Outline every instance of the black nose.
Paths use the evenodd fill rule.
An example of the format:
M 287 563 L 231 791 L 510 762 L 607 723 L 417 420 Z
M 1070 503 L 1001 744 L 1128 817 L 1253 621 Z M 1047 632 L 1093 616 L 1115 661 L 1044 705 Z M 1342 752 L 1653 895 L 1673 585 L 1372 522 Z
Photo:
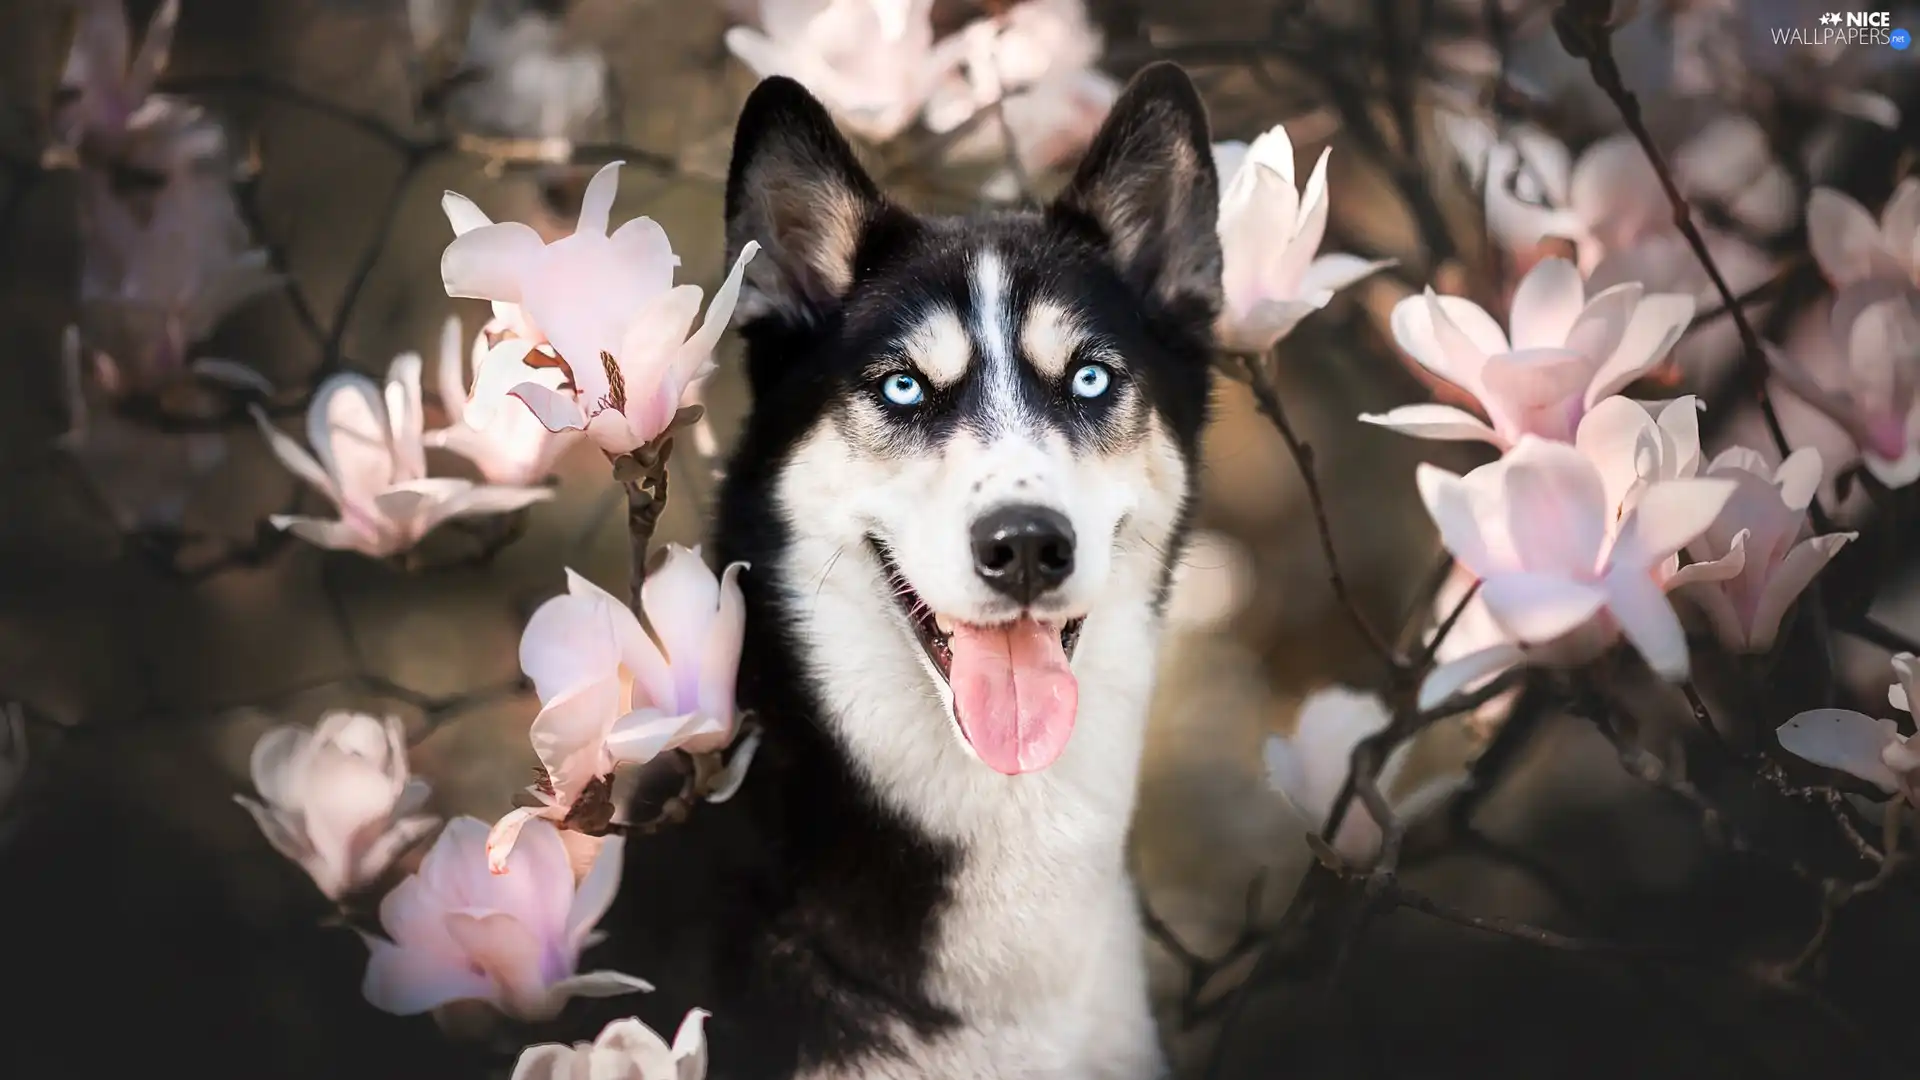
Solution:
M 1037 505 L 1013 505 L 994 510 L 977 519 L 972 528 L 972 543 L 976 571 L 982 580 L 997 591 L 1024 604 L 1061 585 L 1073 571 L 1075 536 L 1070 522 L 1060 512 Z

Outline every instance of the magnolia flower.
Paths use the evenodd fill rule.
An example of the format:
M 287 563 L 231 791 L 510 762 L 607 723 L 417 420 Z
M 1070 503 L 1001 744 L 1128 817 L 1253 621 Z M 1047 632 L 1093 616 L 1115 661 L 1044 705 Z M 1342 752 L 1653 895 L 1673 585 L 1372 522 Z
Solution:
M 1870 717 L 1848 709 L 1815 709 L 1796 715 L 1776 730 L 1782 748 L 1814 764 L 1843 771 L 1920 806 L 1920 750 L 1911 746 L 1910 737 L 1901 735 L 1895 721 Z M 1920 692 L 1920 660 L 1910 653 L 1901 653 L 1891 658 L 1897 681 L 1889 688 L 1888 701 L 1895 708 L 1911 713 L 1916 694 Z
M 424 434 L 425 446 L 451 450 L 472 461 L 489 482 L 504 485 L 536 485 L 549 477 L 557 461 L 580 440 L 581 432 L 550 432 L 531 412 L 515 403 L 503 408 L 499 401 L 477 411 L 492 418 L 483 426 L 472 423 L 462 359 L 463 345 L 458 318 L 449 318 L 443 328 L 438 374 L 440 399 L 451 426 Z M 476 372 L 485 357 L 487 336 L 484 332 L 475 339 L 471 352 Z M 556 368 L 533 369 L 540 375 L 558 372 Z
M 1274 126 L 1250 145 L 1230 141 L 1214 145 L 1215 162 L 1223 183 L 1218 228 L 1222 249 L 1224 303 L 1215 334 L 1223 349 L 1257 354 L 1271 348 L 1306 316 L 1330 303 L 1334 293 L 1391 264 L 1391 260 L 1370 262 L 1348 254 L 1316 255 L 1326 228 L 1329 210 L 1326 170 L 1331 148 L 1323 149 L 1303 190 L 1296 186 L 1294 149 L 1284 126 Z
M 262 802 L 237 794 L 234 799 L 251 813 L 273 848 L 300 865 L 325 895 L 335 900 L 373 884 L 404 852 L 439 824 L 439 817 L 417 814 L 431 792 L 425 781 L 410 778 L 406 744 L 398 718 L 382 720 L 358 713 L 337 712 L 324 715 L 314 730 L 286 725 L 270 730 L 254 744 L 249 771 Z
M 1572 442 L 1600 473 L 1613 528 L 1630 512 L 1648 486 L 1669 480 L 1693 478 L 1699 471 L 1701 451 L 1698 415 L 1703 405 L 1697 396 L 1687 395 L 1664 404 L 1656 414 L 1634 400 L 1616 396 L 1600 401 L 1581 421 Z
M 1920 288 L 1920 177 L 1909 177 L 1901 182 L 1884 208 L 1878 221 L 1857 201 L 1833 188 L 1815 187 L 1807 205 L 1808 243 L 1825 276 L 1837 289 L 1875 279 L 1889 279 Z
M 931 18 L 932 0 L 759 0 L 759 27 L 737 26 L 726 31 L 725 42 L 729 50 L 760 77 L 787 76 L 801 83 L 849 130 L 870 142 L 887 142 L 912 125 L 934 89 L 962 58 L 958 42 L 936 49 Z
M 1351 755 L 1360 741 L 1387 728 L 1392 716 L 1377 696 L 1339 686 L 1313 691 L 1301 705 L 1293 734 L 1270 736 L 1264 750 L 1269 783 L 1311 832 L 1321 829 L 1350 772 Z M 1402 743 L 1389 755 L 1378 776 L 1378 787 L 1389 796 L 1397 816 L 1409 820 L 1437 804 L 1443 796 L 1458 786 L 1461 776 L 1441 776 L 1406 794 L 1394 796 L 1394 790 L 1407 761 L 1411 743 Z M 1354 800 L 1333 842 L 1337 851 L 1352 860 L 1366 860 L 1374 854 L 1380 842 L 1380 829 L 1363 803 Z
M 1484 192 L 1484 212 L 1488 230 L 1519 255 L 1529 255 L 1548 237 L 1574 239 L 1579 231 L 1578 218 L 1569 210 L 1570 155 L 1566 146 L 1551 134 L 1531 125 L 1517 123 L 1498 130 L 1486 118 L 1461 112 L 1439 111 L 1439 128 L 1460 159 L 1469 180 Z
M 545 821 L 533 822 L 521 837 L 504 876 L 488 871 L 485 823 L 468 816 L 450 820 L 415 874 L 402 881 L 380 904 L 380 922 L 389 940 L 366 936 L 371 954 L 362 993 L 373 1006 L 396 1015 L 416 1015 L 457 1001 L 480 1000 L 515 1019 L 536 1022 L 554 1019 L 570 997 L 608 997 L 653 988 L 643 980 L 610 970 L 576 974 L 580 953 L 603 936 L 593 929 L 617 895 L 624 845 L 620 837 L 607 838 L 589 874 L 577 886 L 557 830 Z
M 1792 394 L 1837 422 L 1855 443 L 1868 471 L 1889 487 L 1902 487 L 1920 478 L 1920 292 L 1886 278 L 1870 278 L 1843 287 L 1833 302 L 1827 341 L 1809 344 L 1806 335 L 1797 335 L 1792 353 L 1775 350 L 1770 353 L 1774 375 Z
M 748 242 L 709 307 L 699 331 L 687 336 L 703 294 L 697 286 L 671 284 L 678 260 L 662 227 L 647 217 L 632 219 L 609 236 L 607 230 L 618 181 L 618 161 L 598 171 L 584 193 L 578 226 L 572 235 L 547 245 L 533 228 L 517 222 L 477 225 L 462 211 L 449 211 L 458 234 L 443 254 L 441 266 L 447 294 L 515 305 L 551 346 L 551 357 L 524 336 L 502 339 L 481 361 L 465 416 L 476 426 L 491 425 L 494 400 L 502 390 L 521 400 L 550 431 L 585 430 L 607 454 L 621 455 L 642 447 L 667 430 L 689 392 L 713 367 L 711 353 L 732 316 L 746 265 L 759 246 Z M 450 206 L 462 203 L 450 193 Z
M 1541 261 L 1522 280 L 1512 301 L 1512 341 L 1488 312 L 1464 298 L 1428 293 L 1399 301 L 1390 322 L 1397 342 L 1422 366 L 1474 396 L 1491 424 L 1457 407 L 1435 404 L 1410 405 L 1360 419 L 1418 437 L 1454 440 L 1481 440 L 1505 448 L 1528 434 L 1559 441 L 1570 440 L 1586 411 L 1656 367 L 1693 318 L 1694 300 L 1674 293 L 1643 296 L 1639 284 L 1622 284 L 1588 297 L 1578 270 L 1569 261 L 1555 258 Z
M 62 82 L 64 100 L 53 119 L 58 139 L 78 153 L 77 199 L 81 244 L 81 325 L 88 344 L 98 351 L 106 390 L 151 389 L 183 368 L 188 348 L 208 336 L 229 310 L 278 284 L 265 251 L 254 247 L 231 192 L 233 166 L 225 132 L 198 107 L 149 91 L 165 63 L 178 13 L 178 0 L 169 0 L 156 10 L 141 48 L 129 64 L 129 31 L 123 5 L 115 0 L 85 0 Z
M 353 372 L 331 376 L 316 390 L 307 415 L 312 455 L 274 427 L 262 410 L 253 412 L 273 451 L 291 471 L 327 496 L 340 510 L 340 521 L 274 514 L 271 523 L 317 545 L 381 558 L 409 549 L 440 523 L 453 518 L 511 512 L 553 497 L 547 488 L 479 486 L 465 479 L 426 477 L 419 355 L 406 352 L 392 362 L 384 395 L 373 381 Z
M 1735 446 L 1716 457 L 1707 467 L 1705 475 L 1733 480 L 1736 489 L 1717 520 L 1687 548 L 1692 564 L 1683 571 L 1678 593 L 1703 610 L 1720 642 L 1737 653 L 1765 653 L 1772 648 L 1783 616 L 1797 596 L 1856 533 L 1838 533 L 1800 539 L 1807 525 L 1807 511 L 1824 476 L 1819 453 L 1811 447 L 1799 448 L 1775 471 L 1758 452 Z M 1701 572 L 1722 565 L 1736 566 L 1736 574 L 1711 581 L 1698 581 Z
M 1503 458 L 1460 477 L 1425 463 L 1416 474 L 1422 498 L 1439 529 L 1443 545 L 1482 583 L 1476 598 L 1509 640 L 1436 670 L 1422 687 L 1421 700 L 1428 705 L 1529 655 L 1564 663 L 1583 662 L 1622 633 L 1662 677 L 1683 679 L 1689 660 L 1684 631 L 1662 588 L 1661 573 L 1671 556 L 1710 526 L 1734 492 L 1734 482 L 1722 479 L 1675 479 L 1647 485 L 1617 525 L 1601 472 L 1572 446 L 1525 435 Z
M 704 1032 L 705 1010 L 693 1009 L 686 1014 L 671 1045 L 636 1018 L 621 1019 L 608 1024 L 592 1043 L 535 1045 L 522 1052 L 510 1080 L 706 1080 L 707 1052 Z
M 530 156 L 552 162 L 565 162 L 571 155 L 573 142 L 591 135 L 604 117 L 608 70 L 606 60 L 592 43 L 570 40 L 559 20 L 516 0 L 486 0 L 475 7 L 467 26 L 463 61 L 449 88 L 446 107 L 457 129 L 488 137 L 527 141 Z
M 179 14 L 179 0 L 164 0 L 151 17 L 139 50 L 129 59 L 131 33 L 123 0 L 80 0 L 73 43 L 62 77 L 63 100 L 56 107 L 53 122 L 60 142 L 90 158 L 109 160 L 120 157 L 123 137 L 134 116 L 148 100 L 154 84 L 166 64 Z
M 697 754 L 724 748 L 735 734 L 735 683 L 744 630 L 744 603 L 736 578 L 746 564 L 734 563 L 717 579 L 694 550 L 668 544 L 664 563 L 648 574 L 641 590 L 647 628 L 625 604 L 569 569 L 569 593 L 546 601 L 531 617 L 521 639 L 520 661 L 543 705 L 531 729 L 532 744 L 544 772 L 544 782 L 530 789 L 541 805 L 513 810 L 495 825 L 488 845 L 494 867 L 501 868 L 521 829 L 534 818 L 564 820 L 593 779 L 609 775 L 619 764 L 642 764 L 674 748 Z
M 998 108 L 999 117 L 983 119 L 947 149 L 953 160 L 1001 160 L 1006 156 L 1006 140 L 1010 137 L 1023 169 L 1030 173 L 1061 167 L 1086 150 L 1118 95 L 1119 83 L 1094 68 L 1103 45 L 1080 0 L 1029 0 L 977 20 L 940 44 L 941 56 L 956 48 L 962 53 L 963 70 L 950 73 L 931 91 L 923 119 L 929 131 L 944 135 L 974 121 L 983 110 Z

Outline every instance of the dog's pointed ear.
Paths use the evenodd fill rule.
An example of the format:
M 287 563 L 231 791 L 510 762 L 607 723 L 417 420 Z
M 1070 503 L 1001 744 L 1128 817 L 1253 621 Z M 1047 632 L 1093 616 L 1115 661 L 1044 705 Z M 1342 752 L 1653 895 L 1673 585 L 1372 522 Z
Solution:
M 1174 63 L 1158 62 L 1141 70 L 1121 94 L 1067 187 L 1054 203 L 1053 214 L 1097 229 L 1125 280 L 1141 295 L 1183 317 L 1204 318 L 1209 325 L 1221 304 L 1221 249 L 1216 233 L 1219 191 L 1206 109 L 1188 75 Z
M 771 314 L 790 323 L 808 323 L 838 305 L 853 282 L 857 251 L 867 227 L 885 208 L 886 202 L 823 106 L 796 80 L 776 76 L 763 80 L 746 100 L 737 123 L 725 198 L 727 258 L 730 265 L 748 241 L 757 241 L 762 249 L 747 267 L 739 308 L 743 321 Z

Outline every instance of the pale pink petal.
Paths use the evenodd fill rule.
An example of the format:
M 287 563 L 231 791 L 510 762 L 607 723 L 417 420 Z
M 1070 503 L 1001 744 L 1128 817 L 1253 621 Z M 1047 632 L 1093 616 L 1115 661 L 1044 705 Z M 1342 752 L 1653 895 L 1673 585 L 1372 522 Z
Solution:
M 681 265 L 681 258 L 673 251 L 670 239 L 662 226 L 652 219 L 644 216 L 629 220 L 612 233 L 610 241 L 616 264 L 624 271 L 621 289 L 629 295 L 642 298 L 673 288 L 674 271 Z
M 728 276 L 709 302 L 705 316 L 699 329 L 685 344 L 675 365 L 675 377 L 685 385 L 700 377 L 709 365 L 711 353 L 731 321 L 742 285 L 745 268 L 760 249 L 756 241 L 747 241 Z
M 1857 533 L 1836 533 L 1809 538 L 1792 549 L 1768 578 L 1753 618 L 1752 644 L 1755 651 L 1765 651 L 1771 648 L 1786 612 L 1814 578 L 1848 542 L 1857 537 Z
M 268 520 L 272 527 L 287 531 L 316 546 L 332 550 L 346 550 L 357 551 L 374 558 L 382 558 L 394 552 L 398 544 L 396 537 L 347 522 L 291 515 L 271 515 Z
M 722 575 L 718 608 L 707 628 L 705 639 L 701 645 L 699 702 L 710 715 L 730 725 L 733 719 L 737 674 L 743 643 L 745 624 L 744 598 L 737 576 L 750 565 L 744 562 L 734 562 L 726 567 Z
M 250 411 L 276 457 L 295 475 L 326 495 L 332 501 L 338 502 L 339 496 L 332 479 L 321 464 L 312 457 L 299 443 L 278 430 L 259 406 L 250 406 Z
M 1350 254 L 1330 253 L 1316 258 L 1307 268 L 1299 286 L 1301 296 L 1311 297 L 1338 292 L 1379 271 L 1395 265 L 1396 259 L 1367 260 Z
M 1416 706 L 1422 710 L 1433 709 L 1470 688 L 1523 662 L 1526 655 L 1517 647 L 1508 643 L 1500 643 L 1459 657 L 1435 667 L 1422 682 Z
M 1572 631 L 1588 621 L 1605 603 L 1608 594 L 1598 586 L 1547 574 L 1512 572 L 1489 577 L 1482 582 L 1479 596 L 1496 622 L 1517 641 L 1526 644 L 1544 644 Z
M 1708 583 L 1683 589 L 1671 594 L 1689 602 L 1706 617 L 1715 636 L 1726 649 L 1737 654 L 1753 653 L 1750 630 L 1724 590 L 1718 583 Z
M 494 886 L 486 864 L 486 842 L 490 827 L 479 819 L 464 815 L 451 819 L 423 860 L 419 870 L 385 899 L 381 907 L 381 923 L 400 941 L 403 936 L 395 924 L 399 920 L 417 924 L 419 912 L 409 919 L 396 900 L 401 889 L 414 885 L 418 890 L 413 906 L 437 918 L 438 912 L 433 906 L 435 898 L 443 905 L 471 906 L 489 897 Z M 444 937 L 444 925 L 435 921 L 431 933 Z
M 534 347 L 525 339 L 509 337 L 487 350 L 476 365 L 472 391 L 460 390 L 465 422 L 483 429 L 491 424 L 500 408 L 522 407 L 506 400 L 510 393 L 521 384 L 551 385 L 557 392 L 558 380 L 565 377 L 559 368 L 535 368 L 525 362 Z
M 444 251 L 440 262 L 445 291 L 450 297 L 484 299 L 513 304 L 521 304 L 525 277 L 547 246 L 532 226 L 517 222 L 503 222 L 481 226 L 457 235 Z
M 675 1080 L 701 1080 L 707 1075 L 708 1061 L 708 1051 L 704 1031 L 704 1024 L 709 1015 L 705 1010 L 695 1008 L 687 1013 L 678 1029 L 671 1050 L 677 1061 L 678 1072 Z
M 1886 250 L 1896 255 L 1913 252 L 1916 240 L 1920 238 L 1920 177 L 1910 176 L 1900 182 L 1886 204 L 1881 215 L 1881 241 Z
M 1658 460 L 1660 451 L 1658 424 L 1641 405 L 1627 398 L 1614 396 L 1600 401 L 1581 419 L 1573 444 L 1593 465 L 1601 477 L 1606 493 L 1606 502 L 1611 514 L 1618 514 L 1635 486 L 1642 479 L 1641 464 Z
M 436 366 L 436 388 L 443 411 L 447 414 L 450 425 L 457 426 L 461 423 L 468 394 L 463 359 L 463 343 L 461 339 L 461 325 L 457 316 L 451 316 L 443 322 L 438 362 Z
M 523 382 L 514 386 L 509 392 L 512 397 L 519 399 L 548 430 L 554 432 L 587 429 L 588 418 L 574 396 L 533 382 Z
M 1903 270 L 1882 246 L 1879 223 L 1856 200 L 1832 188 L 1816 187 L 1808 201 L 1807 222 L 1809 245 L 1823 272 L 1831 283 L 1839 287 L 1877 276 L 1902 274 Z
M 1698 559 L 1679 569 L 1663 581 L 1663 588 L 1671 593 L 1691 585 L 1719 583 L 1738 577 L 1745 571 L 1748 558 L 1747 546 L 1751 531 L 1742 528 L 1732 539 L 1728 551 L 1718 558 Z
M 1564 346 L 1585 303 L 1583 278 L 1572 262 L 1558 258 L 1549 258 L 1538 263 L 1520 282 L 1513 297 L 1511 320 L 1511 344 L 1513 349 L 1556 348 Z
M 1572 446 L 1528 436 L 1493 467 L 1500 468 L 1508 526 L 1522 564 L 1529 569 L 1579 577 L 1595 574 L 1610 517 L 1605 488 L 1596 469 Z
M 591 1045 L 593 1053 L 613 1056 L 639 1080 L 675 1080 L 677 1075 L 673 1051 L 664 1039 L 636 1018 L 629 1018 L 609 1023 Z
M 491 998 L 493 990 L 491 981 L 486 975 L 472 971 L 456 957 L 397 946 L 368 937 L 371 953 L 362 986 L 363 997 L 377 1009 L 400 1016 L 417 1015 L 454 1001 Z
M 1443 544 L 1467 568 L 1478 575 L 1495 569 L 1484 533 L 1475 513 L 1474 503 L 1460 476 L 1423 462 L 1416 468 L 1416 481 L 1421 498 L 1438 529 Z
M 1291 332 L 1301 321 L 1319 309 L 1315 304 L 1301 300 L 1261 300 L 1244 310 L 1224 309 L 1216 325 L 1216 343 L 1221 350 L 1230 353 L 1249 355 L 1263 354 Z
M 128 102 L 140 102 L 148 97 L 158 77 L 167 65 L 180 11 L 180 0 L 165 0 L 151 17 L 140 47 L 128 68 L 122 92 Z
M 385 396 L 394 456 L 394 479 L 400 482 L 426 476 L 423 439 L 424 423 L 421 383 L 423 361 L 419 354 L 407 351 L 396 357 L 390 366 Z
M 1634 509 L 1623 523 L 1609 560 L 1616 566 L 1648 569 L 1676 553 L 1712 525 L 1736 490 L 1736 484 L 1728 479 L 1674 479 L 1650 485 L 1642 493 Z
M 533 749 L 547 772 L 557 803 L 570 806 L 589 782 L 611 770 L 605 741 L 622 714 L 620 680 L 610 668 L 604 678 L 568 689 L 553 697 L 534 720 L 530 732 Z
M 572 1047 L 562 1044 L 540 1044 L 523 1049 L 515 1065 L 509 1080 L 575 1080 L 575 1056 L 577 1052 Z
M 250 777 L 259 793 L 267 802 L 276 806 L 292 805 L 298 793 L 298 775 L 313 740 L 313 734 L 306 729 L 290 725 L 270 729 L 256 741 L 250 753 L 249 766 Z
M 652 703 L 668 710 L 682 711 L 692 707 L 696 695 L 701 650 L 720 600 L 720 582 L 702 559 L 698 547 L 691 549 L 670 543 L 663 562 L 647 576 L 642 588 L 642 601 L 648 625 L 677 678 L 672 700 L 654 699 Z
M 442 200 L 442 209 L 457 237 L 493 224 L 489 216 L 467 197 L 452 191 L 445 191 Z
M 509 1016 L 528 1021 L 544 1021 L 556 1015 L 563 1000 L 549 994 L 541 969 L 541 943 L 522 922 L 508 914 L 451 912 L 445 916 L 449 933 L 465 952 L 470 963 L 483 972 L 499 990 L 498 1006 Z
M 725 733 L 718 721 L 697 711 L 690 711 L 676 715 L 652 708 L 642 708 L 620 718 L 606 737 L 604 745 L 610 760 L 623 764 L 646 764 L 666 751 L 683 746 L 696 737 L 721 735 Z
M 1690 660 L 1684 628 L 1662 588 L 1644 570 L 1615 569 L 1606 578 L 1606 606 L 1622 632 L 1658 675 L 1676 681 L 1686 676 Z
M 575 890 L 570 857 L 557 827 L 548 819 L 537 817 L 525 823 L 502 872 L 492 872 L 485 850 L 466 854 L 468 874 L 483 885 L 482 901 L 468 905 L 506 912 L 524 925 L 536 938 L 555 947 L 564 941 Z
M 309 442 L 320 465 L 333 480 L 344 509 L 368 503 L 395 480 L 396 465 L 385 405 L 380 387 L 363 376 L 349 373 L 329 377 L 316 391 L 308 412 Z
M 1390 320 L 1395 341 L 1417 362 L 1430 371 L 1470 391 L 1478 391 L 1480 369 L 1486 356 L 1505 352 L 1508 348 L 1504 332 L 1484 310 L 1462 298 L 1438 296 L 1429 290 L 1425 295 L 1404 298 L 1395 305 Z M 1478 347 L 1478 353 L 1463 366 L 1455 361 L 1443 345 L 1435 321 L 1443 317 Z
M 622 973 L 610 971 L 596 971 L 569 976 L 552 985 L 551 993 L 561 1000 L 571 997 L 594 998 L 613 997 L 635 992 L 648 992 L 654 989 L 646 980 Z
M 1459 408 L 1435 404 L 1416 404 L 1396 408 L 1384 414 L 1362 414 L 1357 418 L 1362 422 L 1378 425 L 1413 437 L 1452 441 L 1483 441 L 1502 447 L 1507 442 L 1482 420 Z
M 563 808 L 553 805 L 516 808 L 496 821 L 489 833 L 487 841 L 487 861 L 491 873 L 501 874 L 506 872 L 509 859 L 521 833 L 529 821 L 537 817 L 552 818 L 563 813 Z
M 1882 760 L 1883 749 L 1899 738 L 1897 726 L 1891 720 L 1877 719 L 1844 709 L 1815 709 L 1798 714 L 1776 730 L 1783 749 L 1813 764 L 1845 772 L 1891 793 L 1899 789 L 1899 779 Z
M 1825 474 L 1820 452 L 1816 447 L 1804 446 L 1794 450 L 1775 472 L 1775 480 L 1780 486 L 1780 496 L 1787 508 L 1797 512 L 1804 511 L 1810 507 Z
M 1696 304 L 1694 298 L 1685 294 L 1663 293 L 1643 296 L 1635 307 L 1617 347 L 1596 372 L 1585 396 L 1585 403 L 1589 406 L 1622 390 L 1655 367 L 1666 357 L 1692 320 Z
M 1489 358 L 1481 371 L 1482 384 L 1481 399 L 1497 429 L 1510 438 L 1526 433 L 1561 442 L 1573 438 L 1581 394 L 1590 379 L 1590 362 L 1582 353 L 1562 348 L 1537 348 L 1510 352 Z
M 624 837 L 608 835 L 602 843 L 591 867 L 574 892 L 568 911 L 564 934 L 571 947 L 578 949 L 611 906 L 617 895 L 624 865 Z
M 611 210 L 617 194 L 619 171 L 624 162 L 618 160 L 609 162 L 596 171 L 583 192 L 581 206 L 576 225 L 575 235 L 587 235 L 600 238 L 607 237 Z

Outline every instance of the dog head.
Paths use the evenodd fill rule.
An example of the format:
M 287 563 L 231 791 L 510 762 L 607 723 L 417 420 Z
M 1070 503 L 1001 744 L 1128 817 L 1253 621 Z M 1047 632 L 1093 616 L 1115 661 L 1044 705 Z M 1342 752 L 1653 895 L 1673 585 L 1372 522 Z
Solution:
M 1220 303 L 1220 251 L 1215 232 L 1218 192 L 1205 111 L 1188 77 L 1173 65 L 1152 66 L 1126 89 L 1064 193 L 1043 210 L 950 218 L 918 217 L 886 199 L 818 103 L 794 81 L 769 78 L 748 99 L 738 125 L 726 200 L 729 259 L 757 240 L 740 306 L 754 406 L 733 471 L 750 488 L 761 470 L 791 547 L 823 564 L 814 572 L 858 580 L 974 755 L 1003 774 L 1043 769 L 1063 751 L 1077 711 L 1076 650 L 1088 618 L 1152 619 L 1180 538 L 1209 387 L 1210 328 Z M 787 582 L 796 596 L 828 587 L 824 579 Z

